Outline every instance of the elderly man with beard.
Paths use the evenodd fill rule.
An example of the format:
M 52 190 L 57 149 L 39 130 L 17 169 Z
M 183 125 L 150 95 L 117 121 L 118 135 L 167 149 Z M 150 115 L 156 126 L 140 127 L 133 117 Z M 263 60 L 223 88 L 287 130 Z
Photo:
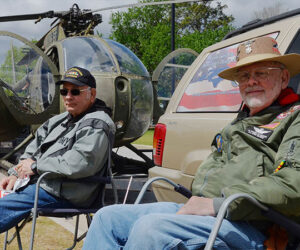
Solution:
M 215 149 L 203 163 L 198 168 L 192 187 L 193 196 L 184 204 L 168 202 L 134 205 L 116 205 L 103 208 L 95 215 L 84 245 L 84 249 L 150 249 L 201 249 L 206 243 L 221 204 L 228 196 L 238 193 L 248 193 L 259 201 L 292 218 L 296 218 L 300 213 L 300 157 L 300 108 L 299 97 L 288 87 L 289 79 L 300 72 L 300 54 L 281 55 L 278 50 L 276 41 L 269 37 L 262 37 L 240 44 L 237 50 L 237 65 L 221 72 L 220 77 L 237 82 L 244 104 L 236 119 L 226 126 L 213 140 L 212 145 Z M 260 213 L 259 209 L 244 199 L 239 199 L 230 206 L 216 239 L 214 249 L 264 249 L 264 243 L 270 223 Z

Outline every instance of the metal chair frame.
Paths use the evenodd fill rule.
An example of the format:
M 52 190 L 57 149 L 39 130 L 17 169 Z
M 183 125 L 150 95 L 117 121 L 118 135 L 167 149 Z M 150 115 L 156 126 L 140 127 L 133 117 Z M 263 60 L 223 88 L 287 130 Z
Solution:
M 32 218 L 32 225 L 31 232 L 30 245 L 29 249 L 32 250 L 33 248 L 35 231 L 37 218 L 38 216 L 55 217 L 65 218 L 72 217 L 76 216 L 73 243 L 71 247 L 66 249 L 72 249 L 76 246 L 77 242 L 81 241 L 85 237 L 87 232 L 84 233 L 78 237 L 79 221 L 79 216 L 84 214 L 86 216 L 88 228 L 90 226 L 92 219 L 92 214 L 96 212 L 102 207 L 104 206 L 105 188 L 105 184 L 111 184 L 113 190 L 114 202 L 116 205 L 118 202 L 118 196 L 116 186 L 114 182 L 111 167 L 111 155 L 113 139 L 113 135 L 107 135 L 109 139 L 109 148 L 106 173 L 106 176 L 93 176 L 77 180 L 75 181 L 86 182 L 91 182 L 103 184 L 104 186 L 99 195 L 101 196 L 101 200 L 99 205 L 95 207 L 91 208 L 78 208 L 68 209 L 58 208 L 54 209 L 50 208 L 38 208 L 38 200 L 40 183 L 44 177 L 52 172 L 47 172 L 42 174 L 39 178 L 36 185 L 34 206 L 31 211 L 30 215 L 22 221 L 21 225 L 16 225 L 15 228 L 16 232 L 8 240 L 8 230 L 5 234 L 4 241 L 4 250 L 6 250 L 8 244 L 9 244 L 16 238 L 17 238 L 19 250 L 23 250 L 21 241 L 20 232 L 27 222 L 29 222 Z
M 260 209 L 263 215 L 275 223 L 283 227 L 296 238 L 300 240 L 300 225 L 274 210 L 257 201 L 256 199 L 249 195 L 244 193 L 238 193 L 230 196 L 223 202 L 217 215 L 216 220 L 208 239 L 206 245 L 204 249 L 209 250 L 213 249 L 213 246 L 219 230 L 228 208 L 231 203 L 236 200 L 242 198 L 248 200 Z M 169 184 L 173 186 L 175 191 L 180 193 L 188 198 L 192 197 L 191 191 L 184 187 L 164 177 L 155 177 L 150 179 L 145 183 L 140 192 L 134 204 L 138 204 L 141 202 L 146 191 L 151 184 L 156 181 L 165 181 L 169 183 Z

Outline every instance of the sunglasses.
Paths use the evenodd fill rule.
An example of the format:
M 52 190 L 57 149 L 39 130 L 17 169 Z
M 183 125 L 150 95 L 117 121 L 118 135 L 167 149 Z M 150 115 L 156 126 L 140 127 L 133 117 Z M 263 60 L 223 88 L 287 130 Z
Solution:
M 62 88 L 64 89 L 60 89 L 60 94 L 63 96 L 67 96 L 68 92 L 70 92 L 72 96 L 78 96 L 82 93 L 81 92 L 92 89 L 89 87 L 85 89 L 69 89 L 71 90 L 66 89 Z

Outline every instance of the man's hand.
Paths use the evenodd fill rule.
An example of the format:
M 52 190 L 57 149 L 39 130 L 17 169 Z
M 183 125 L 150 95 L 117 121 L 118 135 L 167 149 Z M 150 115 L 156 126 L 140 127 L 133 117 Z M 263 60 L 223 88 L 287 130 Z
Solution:
M 209 198 L 200 197 L 196 196 L 192 196 L 188 201 L 177 213 L 178 214 L 200 215 L 205 216 L 214 216 L 216 215 L 214 210 L 213 203 L 213 199 Z
M 0 189 L 5 190 L 12 190 L 17 179 L 17 177 L 13 175 L 8 177 L 3 178 L 0 182 Z
M 19 178 L 23 179 L 27 175 L 34 175 L 34 173 L 31 168 L 31 164 L 36 161 L 29 158 L 26 159 L 21 161 L 20 161 L 16 167 L 17 168 L 15 168 L 18 174 Z

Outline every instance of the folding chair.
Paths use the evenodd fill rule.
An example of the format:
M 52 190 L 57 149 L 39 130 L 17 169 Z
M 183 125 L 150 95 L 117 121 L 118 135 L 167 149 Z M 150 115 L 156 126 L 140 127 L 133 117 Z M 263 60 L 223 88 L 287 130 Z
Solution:
M 20 234 L 20 230 L 24 227 L 26 223 L 32 220 L 32 225 L 30 243 L 30 248 L 28 249 L 33 249 L 35 229 L 36 227 L 36 221 L 38 216 L 68 218 L 76 216 L 76 219 L 74 232 L 73 245 L 67 249 L 72 249 L 76 246 L 77 242 L 81 241 L 85 237 L 87 232 L 83 233 L 82 235 L 78 236 L 79 223 L 79 215 L 85 215 L 86 217 L 88 227 L 90 226 L 92 218 L 92 214 L 96 213 L 98 210 L 104 206 L 105 188 L 105 184 L 111 184 L 113 189 L 114 203 L 118 203 L 118 197 L 116 187 L 113 178 L 111 168 L 111 156 L 112 148 L 114 137 L 111 133 L 107 133 L 104 129 L 109 139 L 109 143 L 108 158 L 106 166 L 105 173 L 100 176 L 93 176 L 75 180 L 64 180 L 67 182 L 74 181 L 78 182 L 95 183 L 100 183 L 98 190 L 99 192 L 97 197 L 93 205 L 88 208 L 38 208 L 38 200 L 39 190 L 40 184 L 43 178 L 47 176 L 50 172 L 43 173 L 39 178 L 36 186 L 34 206 L 30 215 L 21 222 L 21 224 L 15 227 L 16 231 L 9 240 L 8 237 L 8 231 L 6 232 L 4 242 L 4 250 L 6 249 L 7 245 L 11 243 L 14 238 L 17 238 L 19 249 L 22 249 L 22 246 Z
M 247 194 L 243 193 L 238 193 L 232 195 L 225 199 L 221 206 L 216 219 L 215 223 L 209 236 L 208 240 L 204 249 L 209 250 L 213 249 L 213 246 L 219 230 L 228 208 L 231 203 L 236 200 L 241 198 L 246 199 L 258 207 L 261 211 L 261 213 L 271 221 L 280 226 L 286 229 L 289 234 L 293 235 L 294 239 L 296 239 L 298 244 L 300 241 L 300 225 L 292 220 L 286 217 L 280 213 L 264 205 L 251 196 Z M 141 202 L 146 191 L 153 182 L 158 181 L 165 181 L 174 187 L 174 190 L 188 198 L 190 198 L 192 195 L 191 191 L 179 184 L 177 184 L 170 180 L 164 177 L 153 177 L 146 182 L 142 188 L 134 204 L 138 204 Z M 297 249 L 300 249 L 299 245 Z

